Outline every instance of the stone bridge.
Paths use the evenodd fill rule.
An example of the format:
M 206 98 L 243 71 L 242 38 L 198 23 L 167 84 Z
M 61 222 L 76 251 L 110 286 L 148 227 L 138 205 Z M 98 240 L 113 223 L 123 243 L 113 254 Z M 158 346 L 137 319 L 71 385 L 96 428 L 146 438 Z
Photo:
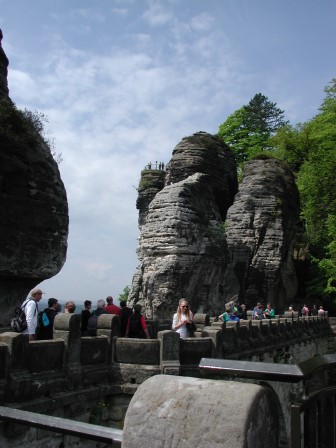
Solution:
M 121 429 L 131 399 L 139 386 L 150 378 L 162 374 L 183 377 L 201 378 L 199 364 L 202 358 L 243 360 L 294 364 L 317 355 L 334 352 L 334 318 L 315 317 L 303 318 L 281 318 L 273 320 L 231 322 L 227 323 L 210 322 L 209 316 L 200 314 L 194 316 L 197 327 L 196 337 L 184 340 L 180 339 L 178 334 L 168 329 L 171 323 L 147 322 L 153 339 L 145 340 L 120 338 L 120 319 L 115 315 L 100 315 L 96 337 L 80 337 L 80 319 L 78 315 L 61 314 L 56 317 L 54 326 L 55 340 L 27 342 L 24 336 L 10 332 L 0 333 L 0 404 L 30 411 L 105 425 Z M 6 423 L 0 423 L 0 445 L 9 447 L 22 446 L 29 439 L 30 448 L 42 446 L 44 440 L 50 438 L 50 434 L 32 428 L 28 431 L 20 426 L 5 427 Z M 280 403 L 284 402 L 293 389 L 278 385 L 272 388 L 278 395 Z M 74 440 L 70 438 L 63 446 L 75 446 Z M 60 446 L 61 438 L 56 439 L 54 446 Z

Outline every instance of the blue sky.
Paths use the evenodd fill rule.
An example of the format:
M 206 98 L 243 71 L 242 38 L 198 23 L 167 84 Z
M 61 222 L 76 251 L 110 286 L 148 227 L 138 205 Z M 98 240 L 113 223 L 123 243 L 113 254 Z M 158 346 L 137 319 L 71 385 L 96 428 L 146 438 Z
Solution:
M 63 159 L 59 169 L 67 191 L 70 213 L 70 228 L 67 260 L 60 274 L 40 284 L 48 297 L 56 297 L 61 300 L 73 299 L 79 303 L 87 299 L 97 300 L 112 294 L 116 299 L 125 286 L 129 285 L 138 262 L 136 254 L 138 232 L 136 202 L 140 172 L 149 161 L 169 161 L 174 147 L 185 136 L 201 131 L 216 133 L 220 124 L 232 113 L 260 92 L 285 111 L 286 118 L 293 124 L 307 120 L 316 115 L 324 96 L 323 89 L 335 75 L 335 34 L 336 0 L 330 0 L 197 0 L 0 0 L 0 26 L 4 35 L 2 44 L 10 62 L 8 79 L 11 98 L 18 107 L 43 112 L 48 118 L 47 129 Z

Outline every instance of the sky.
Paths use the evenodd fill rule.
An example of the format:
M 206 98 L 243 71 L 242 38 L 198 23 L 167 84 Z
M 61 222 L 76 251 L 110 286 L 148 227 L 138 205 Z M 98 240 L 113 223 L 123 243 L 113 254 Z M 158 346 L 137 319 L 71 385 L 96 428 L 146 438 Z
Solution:
M 87 299 L 95 300 L 111 295 L 117 300 L 126 285 L 130 285 L 139 261 L 136 254 L 139 233 L 136 200 L 141 171 L 148 162 L 169 162 L 174 148 L 183 138 L 201 130 L 214 134 L 229 115 L 250 101 L 256 93 L 261 93 L 283 110 L 291 124 L 307 121 L 316 115 L 324 97 L 323 89 L 336 76 L 335 51 L 335 34 L 336 0 L 174 0 L 0 0 L 0 26 L 4 35 L 2 46 L 9 60 L 8 84 L 11 98 L 19 108 L 39 111 L 49 117 L 46 126 L 47 136 L 54 140 L 56 153 L 62 158 L 59 168 L 67 192 L 70 220 L 67 259 L 60 273 L 40 284 L 47 297 L 55 297 L 64 302 L 70 299 L 80 303 Z

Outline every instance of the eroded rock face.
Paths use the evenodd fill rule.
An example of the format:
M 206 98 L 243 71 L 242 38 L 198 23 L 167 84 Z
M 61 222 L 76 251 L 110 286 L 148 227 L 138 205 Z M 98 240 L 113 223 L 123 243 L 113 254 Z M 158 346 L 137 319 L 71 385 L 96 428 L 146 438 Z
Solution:
M 175 310 L 179 299 L 185 296 L 189 299 L 194 309 L 210 313 L 219 311 L 222 305 L 217 302 L 223 286 L 224 273 L 227 263 L 227 253 L 223 220 L 237 190 L 236 167 L 233 155 L 220 140 L 206 133 L 199 133 L 185 139 L 175 148 L 172 159 L 167 168 L 165 187 L 155 195 L 149 206 L 144 203 L 144 211 L 140 209 L 141 222 L 138 255 L 141 263 L 134 276 L 130 298 L 131 303 L 144 299 L 147 318 L 169 318 Z M 143 192 L 139 190 L 139 195 L 143 196 Z M 185 170 L 180 170 L 180 164 Z
M 214 315 L 224 311 L 225 303 L 235 300 L 253 307 L 257 301 L 270 302 L 277 310 L 295 297 L 297 289 L 297 280 L 293 262 L 293 246 L 299 214 L 299 197 L 292 173 L 286 165 L 275 159 L 257 159 L 247 163 L 243 181 L 237 194 L 236 166 L 232 153 L 215 137 L 205 133 L 198 133 L 181 141 L 175 148 L 172 159 L 167 166 L 164 188 L 156 183 L 157 192 L 151 187 L 150 193 L 154 199 L 149 203 L 150 195 L 142 196 L 148 201 L 138 202 L 140 231 L 138 253 L 140 264 L 134 276 L 129 301 L 131 305 L 139 301 L 144 302 L 144 311 L 148 318 L 169 319 L 176 310 L 179 299 L 183 297 L 189 299 L 193 312 L 204 312 Z M 145 192 L 139 190 L 139 197 Z
M 60 271 L 66 259 L 68 228 L 68 208 L 66 192 L 60 174 L 58 167 L 43 139 L 38 135 L 33 127 L 22 118 L 22 114 L 16 110 L 10 99 L 0 99 L 2 115 L 0 130 L 1 149 L 0 154 L 0 206 L 1 210 L 0 223 L 0 305 L 3 322 L 7 311 L 11 311 L 14 304 L 22 301 L 33 287 L 42 281 L 55 275 Z
M 166 185 L 180 181 L 197 172 L 203 173 L 208 175 L 208 181 L 217 203 L 222 218 L 224 221 L 228 207 L 232 204 L 234 196 L 238 189 L 235 160 L 230 150 L 220 138 L 204 132 L 200 132 L 185 138 L 174 148 L 173 156 L 167 167 Z
M 7 98 L 9 93 L 8 88 L 7 76 L 8 70 L 8 66 L 9 62 L 7 57 L 3 49 L 1 44 L 3 36 L 1 29 L 0 30 L 0 99 L 5 97 L 6 98 Z
M 226 223 L 226 234 L 230 259 L 225 278 L 225 301 L 238 296 L 240 303 L 245 302 L 249 307 L 254 306 L 259 301 L 264 303 L 269 302 L 277 309 L 292 301 L 297 291 L 297 279 L 293 263 L 293 244 L 295 240 L 297 224 L 299 219 L 299 195 L 292 173 L 287 166 L 277 159 L 258 159 L 247 162 L 245 169 L 244 178 L 240 186 L 233 205 L 229 208 Z

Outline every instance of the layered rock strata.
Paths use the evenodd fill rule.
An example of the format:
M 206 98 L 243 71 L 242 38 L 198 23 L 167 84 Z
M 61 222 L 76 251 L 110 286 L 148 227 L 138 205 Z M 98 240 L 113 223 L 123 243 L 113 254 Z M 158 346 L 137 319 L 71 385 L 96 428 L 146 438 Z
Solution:
M 295 241 L 297 226 L 299 219 L 299 195 L 292 172 L 284 163 L 275 158 L 250 160 L 245 167 L 244 178 L 240 185 L 238 193 L 233 204 L 228 211 L 226 223 L 226 235 L 230 259 L 225 276 L 225 289 L 224 294 L 225 300 L 237 299 L 251 307 L 259 301 L 272 303 L 277 309 L 282 308 L 295 297 L 297 290 L 297 279 L 293 261 L 293 245 Z
M 133 279 L 130 302 L 134 303 L 142 299 L 145 303 L 146 316 L 153 318 L 165 318 L 175 311 L 179 298 L 187 296 L 198 311 L 209 312 L 219 309 L 218 298 L 223 288 L 223 281 L 227 260 L 227 253 L 223 220 L 237 190 L 236 167 L 233 155 L 220 140 L 206 133 L 199 133 L 183 140 L 174 150 L 172 161 L 168 164 L 164 188 L 156 194 L 149 206 L 145 205 L 139 213 L 141 220 L 138 254 L 141 263 Z M 179 168 L 180 164 L 186 172 Z M 144 194 L 139 190 L 139 196 Z
M 232 153 L 217 137 L 202 132 L 183 139 L 175 148 L 165 176 L 165 185 L 162 189 L 156 184 L 158 193 L 152 188 L 147 196 L 147 202 L 138 201 L 140 232 L 138 254 L 140 264 L 134 275 L 129 300 L 131 305 L 139 301 L 144 302 L 146 317 L 162 319 L 170 318 L 176 310 L 179 298 L 185 297 L 190 301 L 192 310 L 216 315 L 224 310 L 225 304 L 232 300 L 246 302 L 249 307 L 254 306 L 257 301 L 270 302 L 278 310 L 295 297 L 297 289 L 297 278 L 293 263 L 293 247 L 299 215 L 299 197 L 293 176 L 288 167 L 279 160 L 267 158 L 256 159 L 247 163 L 243 179 L 237 195 L 236 165 Z M 143 191 L 139 190 L 139 198 L 143 198 Z
M 14 303 L 20 302 L 29 293 L 30 289 L 46 279 L 54 276 L 61 270 L 66 258 L 68 230 L 68 208 L 66 191 L 61 178 L 58 166 L 51 154 L 49 147 L 34 127 L 32 120 L 27 119 L 23 113 L 17 110 L 9 98 L 1 98 L 0 102 L 1 112 L 0 139 L 1 143 L 0 162 L 0 205 L 1 209 L 0 226 L 0 309 L 4 322 L 7 311 L 11 312 Z

